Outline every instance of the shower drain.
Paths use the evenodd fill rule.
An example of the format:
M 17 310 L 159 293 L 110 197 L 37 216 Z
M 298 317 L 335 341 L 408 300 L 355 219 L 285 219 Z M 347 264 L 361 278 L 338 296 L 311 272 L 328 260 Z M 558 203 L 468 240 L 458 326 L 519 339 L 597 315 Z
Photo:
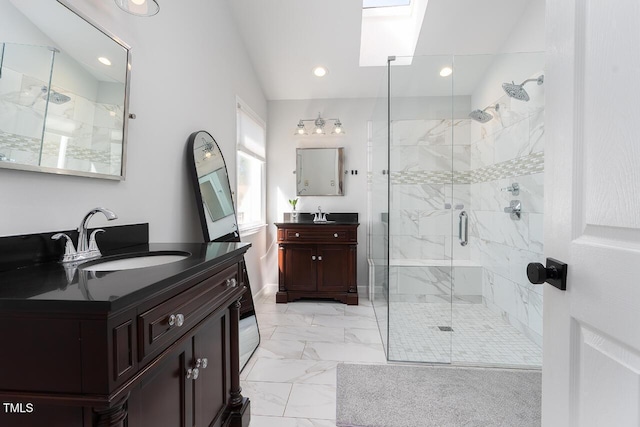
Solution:
M 453 332 L 453 331 L 452 327 L 448 326 L 439 326 L 437 327 L 441 330 L 439 331 L 448 331 Z

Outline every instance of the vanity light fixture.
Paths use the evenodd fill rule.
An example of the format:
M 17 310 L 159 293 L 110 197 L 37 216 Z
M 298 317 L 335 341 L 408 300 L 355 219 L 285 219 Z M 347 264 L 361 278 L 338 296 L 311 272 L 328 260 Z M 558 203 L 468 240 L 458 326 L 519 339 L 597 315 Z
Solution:
M 110 60 L 108 58 L 104 57 L 100 57 L 99 56 L 98 61 L 107 66 L 111 66 L 112 64 Z
M 156 0 L 114 0 L 117 6 L 126 12 L 136 16 L 149 17 L 155 15 L 159 12 L 159 6 Z
M 313 122 L 313 129 L 311 134 L 318 135 L 325 135 L 325 127 L 328 122 L 333 122 L 332 124 L 333 128 L 331 134 L 340 135 L 345 133 L 341 122 L 339 118 L 327 118 L 329 119 L 322 118 L 320 113 L 318 113 L 318 117 L 314 119 L 300 119 L 297 125 L 294 135 L 301 136 L 310 134 L 305 125 L 305 122 Z
M 453 71 L 451 67 L 445 66 L 440 71 L 439 75 L 442 77 L 447 77 L 451 75 Z

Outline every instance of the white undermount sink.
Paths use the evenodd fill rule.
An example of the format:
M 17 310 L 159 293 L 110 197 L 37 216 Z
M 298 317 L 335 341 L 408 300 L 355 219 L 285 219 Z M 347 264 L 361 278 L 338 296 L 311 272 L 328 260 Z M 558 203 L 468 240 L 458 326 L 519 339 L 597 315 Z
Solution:
M 106 258 L 88 262 L 86 265 L 81 265 L 80 268 L 87 271 L 110 271 L 125 270 L 150 267 L 161 265 L 179 261 L 189 257 L 191 254 L 187 252 L 177 251 L 158 251 L 156 252 L 137 253 Z

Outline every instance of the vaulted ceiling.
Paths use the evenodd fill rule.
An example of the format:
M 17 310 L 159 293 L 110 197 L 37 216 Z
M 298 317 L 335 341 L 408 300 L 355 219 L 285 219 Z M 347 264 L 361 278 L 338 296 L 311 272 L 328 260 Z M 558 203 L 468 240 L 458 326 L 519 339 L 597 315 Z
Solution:
M 362 4 L 361 0 L 229 0 L 237 24 L 268 100 L 296 99 L 376 97 L 384 85 L 385 67 L 359 67 Z M 530 0 L 429 0 L 417 45 L 415 55 L 465 55 L 492 54 L 500 52 L 525 11 Z M 322 80 L 312 75 L 312 69 L 317 65 L 325 65 L 330 72 Z M 473 82 L 465 82 L 458 78 L 459 87 L 472 86 Z

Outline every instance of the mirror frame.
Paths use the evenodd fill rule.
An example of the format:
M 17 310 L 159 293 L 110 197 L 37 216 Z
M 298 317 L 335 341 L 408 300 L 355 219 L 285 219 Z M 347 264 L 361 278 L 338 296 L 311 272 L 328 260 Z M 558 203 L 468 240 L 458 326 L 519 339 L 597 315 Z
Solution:
M 210 237 L 203 198 L 200 192 L 200 178 L 196 166 L 195 148 L 197 137 L 201 134 L 206 134 L 210 139 L 220 154 L 227 177 L 233 210 L 234 219 L 237 227 L 237 217 L 229 180 L 228 177 L 228 171 L 224 157 L 220 148 L 215 139 L 212 135 L 205 131 L 201 130 L 192 133 L 189 137 L 187 143 L 187 166 L 189 171 L 192 187 L 194 191 L 198 213 L 200 219 L 203 236 L 205 242 L 240 242 L 239 228 L 234 232 L 212 239 Z M 241 300 L 240 317 L 240 321 L 253 316 L 255 319 L 255 329 L 258 338 L 256 346 L 252 348 L 246 360 L 242 363 L 243 353 L 240 354 L 241 360 L 240 370 L 242 371 L 259 346 L 261 341 L 260 331 L 258 325 L 257 316 L 248 274 L 246 263 L 243 257 L 243 269 L 244 281 L 248 290 L 243 295 Z M 245 308 L 248 300 L 251 303 L 250 308 Z M 242 351 L 242 343 L 239 343 Z
M 296 148 L 296 168 L 295 172 L 296 178 L 296 196 L 345 196 L 344 183 L 344 147 L 313 147 L 311 148 Z M 321 194 L 315 193 L 308 193 L 304 191 L 306 189 L 299 190 L 299 180 L 303 179 L 300 168 L 299 160 L 302 152 L 310 153 L 315 150 L 334 150 L 337 154 L 339 162 L 337 174 L 337 178 L 338 182 L 336 186 L 337 190 L 334 194 L 325 193 Z
M 212 239 L 206 218 L 204 202 L 199 187 L 200 186 L 198 172 L 196 168 L 195 153 L 195 147 L 196 139 L 199 134 L 204 133 L 210 137 L 217 150 L 222 153 L 215 139 L 212 135 L 205 131 L 196 131 L 189 136 L 187 146 L 187 157 L 188 167 L 196 200 L 198 214 L 200 219 L 203 236 L 205 242 L 240 242 L 239 230 L 235 232 L 231 232 L 221 236 Z M 227 174 L 227 180 L 229 187 L 229 194 L 233 194 L 231 190 L 226 163 L 223 155 L 221 155 L 223 165 Z M 234 201 L 232 196 L 233 216 L 237 227 L 237 218 Z
M 126 69 L 123 112 L 123 123 L 122 152 L 120 170 L 120 175 L 114 175 L 65 169 L 31 165 L 0 161 L 0 168 L 4 169 L 17 170 L 83 177 L 121 181 L 126 180 L 126 170 L 128 131 L 128 122 L 130 117 L 129 108 L 130 79 L 131 75 L 131 47 L 119 38 L 87 16 L 70 4 L 69 0 L 57 0 L 58 4 L 63 7 L 122 47 L 126 53 Z

